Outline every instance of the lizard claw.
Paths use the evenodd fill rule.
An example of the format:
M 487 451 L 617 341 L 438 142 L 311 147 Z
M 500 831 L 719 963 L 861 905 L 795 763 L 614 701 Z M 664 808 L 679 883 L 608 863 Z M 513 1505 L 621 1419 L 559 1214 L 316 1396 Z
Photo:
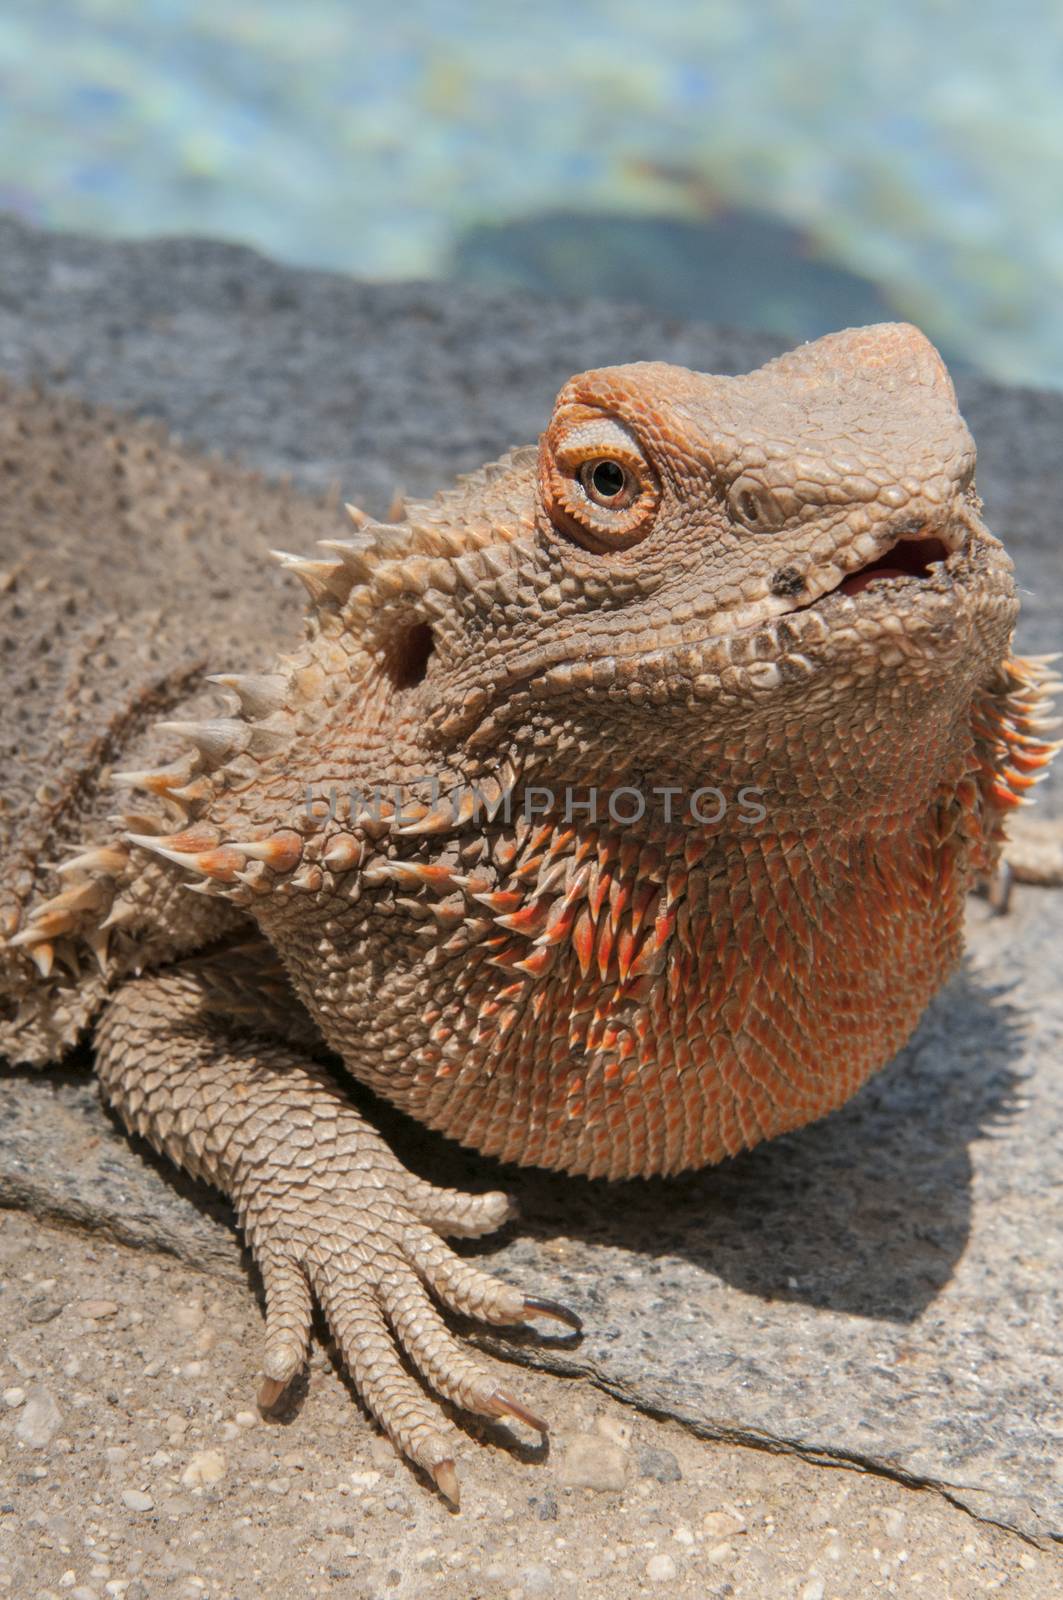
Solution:
M 499 1417 L 512 1416 L 524 1422 L 545 1437 L 549 1431 L 549 1424 L 528 1408 L 503 1388 L 497 1388 L 488 1403 L 496 1407 L 496 1413 Z
M 268 1377 L 263 1379 L 258 1391 L 257 1402 L 260 1409 L 267 1412 L 273 1410 L 286 1392 L 288 1385 L 280 1380 Z
M 443 1495 L 456 1509 L 460 1508 L 460 1486 L 454 1461 L 448 1457 L 431 1469 L 431 1474 L 438 1488 Z
M 559 1321 L 577 1333 L 582 1332 L 582 1320 L 579 1315 L 559 1302 L 547 1298 L 527 1296 L 524 1299 L 524 1316 L 544 1316 Z

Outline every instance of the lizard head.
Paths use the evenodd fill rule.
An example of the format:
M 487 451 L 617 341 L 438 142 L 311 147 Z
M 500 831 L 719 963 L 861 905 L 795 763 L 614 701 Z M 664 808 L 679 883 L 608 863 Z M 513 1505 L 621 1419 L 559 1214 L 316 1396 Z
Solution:
M 901 324 L 850 330 L 802 347 L 745 376 L 719 378 L 656 362 L 606 368 L 573 377 L 562 389 L 536 455 L 513 457 L 497 490 L 520 526 L 466 561 L 468 589 L 437 623 L 424 696 L 427 722 L 446 738 L 480 748 L 497 747 L 521 724 L 612 723 L 619 736 L 696 739 L 698 728 L 813 717 L 855 679 L 880 699 L 898 686 L 925 699 L 946 684 L 966 684 L 1002 653 L 1017 611 L 1010 560 L 983 524 L 974 484 L 975 450 L 941 357 L 917 329 Z
M 969 762 L 971 700 L 1004 660 L 1017 608 L 1010 559 L 983 524 L 973 482 L 975 451 L 941 357 L 913 326 L 889 324 L 839 333 L 804 346 L 747 375 L 721 378 L 655 362 L 605 368 L 575 376 L 563 387 L 537 449 L 519 449 L 385 526 L 355 513 L 355 538 L 326 542 L 323 559 L 284 558 L 312 594 L 307 644 L 266 679 L 224 680 L 242 699 L 242 716 L 194 735 L 219 778 L 204 809 L 227 838 L 229 809 L 263 828 L 285 813 L 294 827 L 306 786 L 413 785 L 413 775 L 435 774 L 448 787 L 484 777 L 592 785 L 725 774 L 731 782 L 766 783 L 778 813 L 811 802 L 812 821 L 873 805 L 898 817 L 934 791 L 950 762 Z

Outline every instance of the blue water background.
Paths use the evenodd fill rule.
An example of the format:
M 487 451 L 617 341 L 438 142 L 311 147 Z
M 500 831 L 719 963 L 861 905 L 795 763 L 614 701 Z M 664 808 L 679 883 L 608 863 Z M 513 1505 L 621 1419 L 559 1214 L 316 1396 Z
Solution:
M 603 291 L 689 314 L 805 332 L 879 311 L 912 316 L 960 360 L 1005 379 L 1063 384 L 1063 9 L 1057 0 L 890 0 L 748 0 L 748 4 L 548 0 L 529 4 L 412 0 L 386 7 L 357 0 L 215 0 L 5 0 L 0 13 L 0 206 L 43 224 L 123 237 L 192 232 L 248 242 L 284 259 L 380 278 L 459 275 L 565 292 Z

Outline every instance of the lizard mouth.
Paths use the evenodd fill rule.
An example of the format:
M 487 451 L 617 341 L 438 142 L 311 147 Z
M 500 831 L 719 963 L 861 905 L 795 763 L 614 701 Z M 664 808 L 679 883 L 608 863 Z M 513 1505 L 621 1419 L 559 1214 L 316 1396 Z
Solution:
M 502 694 L 485 692 L 470 721 L 481 723 L 483 737 L 495 736 L 497 721 L 523 692 L 540 699 L 570 693 L 661 707 L 666 702 L 715 704 L 788 689 L 801 693 L 836 662 L 853 674 L 875 676 L 906 658 L 954 664 L 968 650 L 974 613 L 1015 615 L 1011 566 L 999 543 L 972 514 L 929 530 L 925 523 L 909 527 L 883 549 L 868 551 L 863 563 L 839 572 L 837 565 L 793 575 L 795 593 L 776 593 L 733 614 L 717 614 L 696 634 L 687 623 L 659 626 L 651 649 L 538 663 L 506 682 Z
M 952 552 L 941 538 L 934 536 L 902 537 L 889 549 L 862 567 L 842 578 L 838 584 L 826 593 L 840 593 L 851 596 L 862 593 L 873 583 L 912 577 L 926 579 L 932 577 L 931 566 L 945 563 Z

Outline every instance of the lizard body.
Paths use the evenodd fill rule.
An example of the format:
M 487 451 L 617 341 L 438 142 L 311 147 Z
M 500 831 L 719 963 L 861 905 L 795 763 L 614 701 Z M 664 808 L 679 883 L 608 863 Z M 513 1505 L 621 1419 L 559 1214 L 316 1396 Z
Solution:
M 430 1401 L 399 1362 L 397 1342 L 437 1391 L 473 1411 L 536 1420 L 457 1345 L 429 1298 L 497 1323 L 566 1312 L 495 1281 L 447 1249 L 438 1235 L 488 1232 L 509 1214 L 505 1195 L 462 1196 L 411 1177 L 317 1063 L 324 1045 L 362 1082 L 423 1122 L 489 1155 L 601 1177 L 665 1174 L 708 1163 L 833 1110 L 894 1054 L 959 958 L 964 891 L 997 863 L 1005 818 L 1052 755 L 1039 715 L 1047 672 L 1009 656 L 1017 603 L 1009 558 L 981 521 L 971 441 L 940 358 L 915 329 L 893 324 L 824 338 L 737 379 L 647 363 L 583 374 L 564 387 L 538 448 L 517 450 L 387 525 L 355 515 L 355 536 L 285 561 L 311 595 L 304 643 L 281 654 L 253 620 L 234 655 L 254 673 L 220 679 L 237 703 L 196 722 L 205 691 L 190 667 L 170 664 L 163 627 L 146 678 L 181 715 L 154 733 L 138 709 L 109 722 L 109 757 L 156 746 L 172 759 L 125 774 L 138 811 L 108 823 L 94 746 L 53 808 L 66 844 L 76 822 L 85 843 L 54 884 L 39 864 L 49 829 L 24 834 L 7 908 L 8 1053 L 48 1060 L 94 1019 L 101 1086 L 130 1127 L 233 1196 L 267 1292 L 266 1400 L 275 1399 L 304 1361 L 313 1291 L 364 1398 L 401 1448 L 456 1496 L 452 1446 Z M 249 511 L 223 561 L 242 566 L 254 518 L 296 519 L 291 503 L 241 480 Z M 219 619 L 200 612 L 193 632 L 222 647 Z

